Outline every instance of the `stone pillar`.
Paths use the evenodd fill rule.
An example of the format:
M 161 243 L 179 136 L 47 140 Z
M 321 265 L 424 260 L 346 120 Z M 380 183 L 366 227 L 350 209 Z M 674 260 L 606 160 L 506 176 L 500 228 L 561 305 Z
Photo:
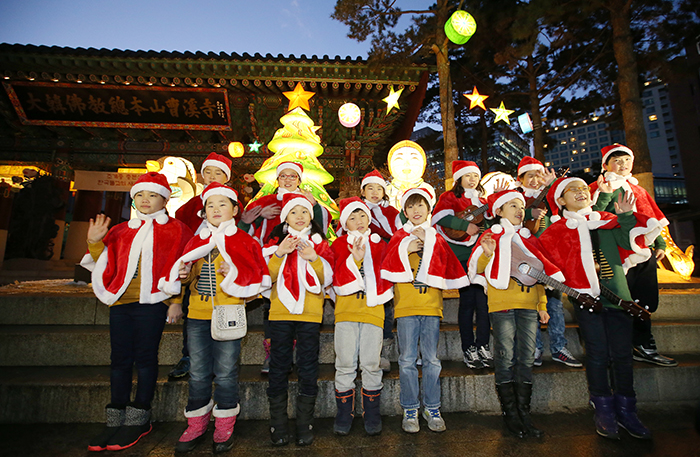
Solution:
M 87 250 L 87 232 L 90 218 L 94 218 L 100 212 L 102 203 L 102 191 L 95 191 L 80 190 L 76 192 L 76 196 L 73 214 L 73 218 L 69 226 L 64 254 L 64 259 L 78 262 L 83 257 Z
M 11 191 L 12 187 L 3 180 L 0 184 L 0 268 L 1 268 L 4 260 L 6 244 L 8 235 L 9 224 L 11 219 L 13 198 L 15 194 Z

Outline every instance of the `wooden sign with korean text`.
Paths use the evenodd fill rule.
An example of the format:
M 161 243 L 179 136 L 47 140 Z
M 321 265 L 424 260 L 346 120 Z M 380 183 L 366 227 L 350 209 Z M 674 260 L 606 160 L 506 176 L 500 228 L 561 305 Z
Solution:
M 89 171 L 75 170 L 74 189 L 79 190 L 104 191 L 124 191 L 128 192 L 131 188 L 142 175 L 142 173 L 123 173 L 111 172 Z

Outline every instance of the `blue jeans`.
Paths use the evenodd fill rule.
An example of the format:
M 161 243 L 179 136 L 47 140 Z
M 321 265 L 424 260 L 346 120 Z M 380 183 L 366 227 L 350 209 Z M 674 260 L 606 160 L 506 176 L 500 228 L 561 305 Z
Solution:
M 514 381 L 520 383 L 532 383 L 532 367 L 534 362 L 536 331 L 538 324 L 538 312 L 531 309 L 512 309 L 506 311 L 490 313 L 493 330 L 494 348 L 495 381 L 497 385 Z
M 420 407 L 419 392 L 418 369 L 416 363 L 418 355 L 418 347 L 419 343 L 422 360 L 422 369 L 423 407 L 428 408 L 439 408 L 441 404 L 440 376 L 441 368 L 441 363 L 437 356 L 437 347 L 439 339 L 440 325 L 440 318 L 436 316 L 408 316 L 397 318 L 397 331 L 399 347 L 400 404 L 403 409 L 416 409 Z
M 239 404 L 238 361 L 241 349 L 241 340 L 223 341 L 216 341 L 211 336 L 211 321 L 190 318 L 188 324 L 188 347 L 190 355 L 190 363 L 189 396 L 186 411 L 192 411 L 202 408 L 208 404 L 212 396 L 212 380 L 216 385 L 214 399 L 219 409 L 233 409 Z
M 137 373 L 137 387 L 134 402 L 140 408 L 149 409 L 154 396 L 158 372 L 158 351 L 167 313 L 167 306 L 161 302 L 156 304 L 144 304 L 134 303 L 111 306 L 109 319 L 110 325 L 111 360 L 110 378 L 111 396 L 111 404 L 115 407 L 125 407 L 130 400 L 132 387 L 133 370 L 135 365 Z
M 567 345 L 567 341 L 565 337 L 565 318 L 563 310 L 563 304 L 561 300 L 561 293 L 557 291 L 551 291 L 547 290 L 547 311 L 550 317 L 547 327 L 550 340 L 550 350 L 552 354 L 560 351 Z M 541 336 L 540 326 L 538 324 L 536 335 L 536 346 L 541 352 L 543 349 L 543 342 Z

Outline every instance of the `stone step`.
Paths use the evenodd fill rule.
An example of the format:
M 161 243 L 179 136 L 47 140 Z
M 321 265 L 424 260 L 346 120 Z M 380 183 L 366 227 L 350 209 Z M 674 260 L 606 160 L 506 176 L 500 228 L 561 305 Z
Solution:
M 109 325 L 109 308 L 100 302 L 91 293 L 77 292 L 73 294 L 8 295 L 0 293 L 0 325 Z M 660 306 L 653 316 L 654 321 L 675 321 L 687 319 L 700 320 L 700 289 L 662 289 L 660 293 Z M 456 324 L 459 305 L 457 291 L 446 291 L 444 302 L 444 323 Z M 263 309 L 259 300 L 248 305 L 248 313 L 249 325 L 263 325 Z M 325 308 L 324 324 L 333 324 L 333 310 L 329 300 Z M 565 314 L 567 322 L 574 322 L 573 309 L 565 299 Z
M 61 326 L 35 325 L 29 326 L 0 326 L 0 366 L 93 366 L 110 365 L 109 325 Z M 661 352 L 665 354 L 688 353 L 696 352 L 700 346 L 700 321 L 687 321 L 673 322 L 662 321 L 653 324 L 653 332 Z M 181 357 L 182 341 L 181 326 L 167 325 L 161 339 L 159 360 L 162 365 L 174 365 Z M 438 355 L 442 360 L 461 361 L 463 357 L 458 325 L 452 324 L 442 324 L 438 349 Z M 262 326 L 250 326 L 247 335 L 242 342 L 241 365 L 260 365 L 264 359 Z M 324 325 L 321 329 L 319 361 L 323 364 L 333 364 L 335 360 L 333 326 Z M 583 356 L 583 349 L 580 342 L 577 325 L 569 323 L 565 334 L 569 349 L 575 357 Z M 398 358 L 398 347 L 395 339 L 389 349 L 389 359 L 395 362 Z M 549 352 L 549 338 L 547 332 L 542 331 L 545 353 Z
M 0 423 L 50 423 L 103 422 L 104 407 L 109 401 L 109 367 L 8 367 L 0 370 Z M 679 367 L 665 368 L 634 362 L 635 386 L 640 407 L 694 405 L 700 398 L 700 354 L 683 354 L 678 356 Z M 499 406 L 494 387 L 493 371 L 489 369 L 475 371 L 466 368 L 463 363 L 444 361 L 441 375 L 442 409 L 445 413 L 464 411 L 489 414 L 499 414 Z M 534 388 L 532 408 L 535 413 L 566 412 L 588 408 L 588 394 L 584 369 L 573 369 L 554 362 L 545 362 L 543 366 L 534 369 Z M 169 367 L 161 366 L 154 403 L 153 420 L 158 421 L 184 421 L 183 411 L 188 395 L 187 381 L 170 381 L 166 378 Z M 268 419 L 268 408 L 266 392 L 267 382 L 255 367 L 244 367 L 240 369 L 241 419 Z M 328 363 L 320 366 L 319 393 L 316 406 L 316 417 L 333 417 L 335 413 L 334 384 L 334 367 Z M 381 403 L 382 415 L 400 415 L 398 367 L 394 363 L 391 372 L 385 375 Z M 295 398 L 298 388 L 296 375 L 291 373 L 289 412 L 293 417 Z M 360 409 L 361 401 L 358 394 L 356 403 Z

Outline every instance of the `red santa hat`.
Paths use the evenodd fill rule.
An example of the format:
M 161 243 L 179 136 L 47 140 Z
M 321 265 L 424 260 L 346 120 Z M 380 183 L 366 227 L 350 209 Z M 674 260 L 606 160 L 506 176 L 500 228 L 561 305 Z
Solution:
M 231 171 L 232 161 L 228 158 L 223 155 L 218 154 L 215 152 L 210 153 L 202 164 L 201 169 L 201 173 L 203 174 L 205 167 L 212 166 L 221 169 L 226 175 L 228 181 L 231 176 Z
M 428 203 L 429 211 L 432 211 L 433 201 L 434 203 L 434 197 L 428 189 L 420 187 L 412 188 L 405 191 L 401 198 L 401 208 L 404 209 L 406 201 L 411 195 L 417 194 L 422 196 Z
M 217 182 L 213 182 L 205 188 L 200 197 L 201 197 L 203 204 L 206 204 L 206 200 L 210 197 L 214 195 L 222 195 L 227 197 L 234 201 L 238 202 L 237 193 L 235 190 L 223 184 Z
M 555 222 L 561 219 L 559 213 L 563 206 L 558 203 L 558 198 L 562 196 L 565 189 L 571 182 L 579 182 L 585 186 L 588 186 L 586 182 L 582 179 L 577 177 L 561 177 L 553 183 L 547 195 L 547 200 L 553 215 L 550 218 L 551 222 Z
M 368 223 L 371 223 L 372 219 L 371 211 L 363 201 L 358 197 L 352 197 L 343 199 L 339 201 L 340 215 L 339 219 L 343 229 L 347 231 L 346 222 L 349 216 L 355 211 L 359 209 L 363 211 L 367 214 L 368 218 Z
M 477 173 L 481 179 L 481 173 L 479 168 L 477 164 L 472 161 L 456 160 L 452 162 L 452 168 L 453 180 L 456 182 L 463 176 L 468 173 Z
M 378 170 L 374 170 L 367 174 L 363 179 L 361 183 L 361 190 L 366 185 L 371 183 L 378 184 L 382 186 L 386 193 L 386 181 Z
M 518 166 L 517 175 L 520 176 L 525 173 L 529 171 L 540 171 L 544 172 L 545 168 L 541 162 L 533 157 L 525 156 L 520 162 Z
M 602 151 L 602 163 L 605 164 L 612 153 L 618 151 L 624 152 L 634 158 L 634 154 L 631 149 L 623 145 L 615 143 L 615 144 L 602 148 L 601 153 Z
M 296 172 L 298 176 L 300 181 L 303 179 L 303 165 L 299 163 L 293 162 L 282 162 L 276 169 L 276 177 L 278 178 L 282 171 L 286 169 L 290 169 Z
M 501 207 L 508 202 L 514 199 L 520 199 L 525 205 L 525 200 L 521 192 L 514 189 L 501 191 L 497 193 L 489 195 L 487 201 L 489 206 L 489 210 L 491 214 L 495 215 L 495 210 Z
M 149 191 L 154 192 L 162 196 L 167 200 L 170 198 L 171 190 L 167 178 L 162 174 L 155 172 L 149 172 L 142 175 L 131 188 L 130 193 L 132 200 L 138 192 L 145 191 Z
M 288 193 L 283 195 L 283 205 L 279 217 L 281 222 L 285 222 L 288 215 L 291 210 L 296 206 L 300 205 L 308 209 L 313 214 L 313 206 L 309 200 L 304 196 L 300 194 L 292 193 Z

